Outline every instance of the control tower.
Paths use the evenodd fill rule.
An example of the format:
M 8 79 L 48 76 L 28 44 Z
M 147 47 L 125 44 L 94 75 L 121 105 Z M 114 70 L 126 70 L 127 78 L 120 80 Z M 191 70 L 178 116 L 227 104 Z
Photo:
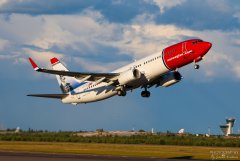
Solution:
M 226 120 L 226 124 L 224 125 L 220 125 L 220 127 L 225 136 L 228 136 L 233 133 L 233 128 L 235 120 L 234 118 L 227 118 Z

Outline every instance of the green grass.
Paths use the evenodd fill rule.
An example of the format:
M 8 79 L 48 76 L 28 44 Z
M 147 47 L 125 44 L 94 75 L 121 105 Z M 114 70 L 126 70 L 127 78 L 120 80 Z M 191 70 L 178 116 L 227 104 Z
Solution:
M 57 142 L 59 143 L 53 142 L 28 142 L 0 141 L 0 151 L 14 151 L 29 152 L 52 153 L 77 154 L 86 154 L 105 155 L 124 156 L 147 157 L 171 158 L 182 157 L 190 157 L 193 159 L 198 159 L 211 160 L 211 152 L 214 152 L 215 157 L 219 155 L 224 152 L 234 152 L 234 154 L 228 154 L 228 156 L 233 157 L 232 160 L 240 160 L 240 148 L 235 148 L 213 147 L 189 146 L 179 146 L 157 145 L 150 145 L 116 144 L 112 144 L 80 143 L 63 143 Z M 227 160 L 227 157 L 222 159 Z

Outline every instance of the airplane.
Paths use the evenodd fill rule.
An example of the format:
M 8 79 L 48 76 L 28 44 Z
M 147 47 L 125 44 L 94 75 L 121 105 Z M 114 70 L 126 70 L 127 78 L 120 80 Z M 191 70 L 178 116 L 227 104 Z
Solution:
M 148 89 L 154 86 L 169 87 L 181 81 L 182 77 L 178 70 L 180 68 L 191 63 L 194 63 L 194 68 L 199 70 L 199 66 L 198 62 L 202 60 L 205 54 L 209 51 L 212 46 L 211 42 L 207 42 L 200 39 L 190 39 L 165 48 L 162 51 L 146 57 L 108 73 L 80 72 L 69 71 L 55 56 L 50 60 L 53 69 L 49 69 L 39 68 L 32 58 L 29 58 L 30 63 L 35 71 L 45 73 L 56 75 L 57 80 L 62 92 L 61 94 L 30 94 L 26 96 L 30 96 L 60 99 L 65 104 L 71 104 L 75 105 L 83 103 L 87 103 L 99 101 L 109 98 L 116 95 L 121 96 L 126 96 L 127 92 L 140 87 L 143 88 L 141 96 L 146 98 L 150 97 L 150 92 Z

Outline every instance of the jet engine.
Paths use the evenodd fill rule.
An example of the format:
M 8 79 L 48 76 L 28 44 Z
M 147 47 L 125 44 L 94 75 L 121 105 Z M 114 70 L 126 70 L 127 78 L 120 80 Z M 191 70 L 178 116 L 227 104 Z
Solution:
M 160 86 L 167 87 L 179 82 L 182 78 L 181 74 L 178 72 L 170 72 L 168 73 L 161 78 L 159 84 L 158 82 L 158 86 Z
M 139 70 L 135 69 L 131 70 L 133 69 L 129 70 L 126 71 L 121 73 L 118 79 L 119 84 L 121 85 L 125 85 L 134 81 L 140 78 L 141 76 L 141 72 Z

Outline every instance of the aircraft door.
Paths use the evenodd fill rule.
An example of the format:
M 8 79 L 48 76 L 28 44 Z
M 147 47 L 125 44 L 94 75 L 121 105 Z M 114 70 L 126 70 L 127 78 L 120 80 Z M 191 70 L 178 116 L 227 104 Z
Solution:
M 187 42 L 183 42 L 182 45 L 182 50 L 183 58 L 185 59 L 189 58 L 191 53 L 192 53 L 192 50 L 188 50 L 187 47 Z
M 186 42 L 183 42 L 182 45 L 182 53 L 184 58 L 187 58 L 187 53 L 186 55 L 187 50 L 187 46 Z

